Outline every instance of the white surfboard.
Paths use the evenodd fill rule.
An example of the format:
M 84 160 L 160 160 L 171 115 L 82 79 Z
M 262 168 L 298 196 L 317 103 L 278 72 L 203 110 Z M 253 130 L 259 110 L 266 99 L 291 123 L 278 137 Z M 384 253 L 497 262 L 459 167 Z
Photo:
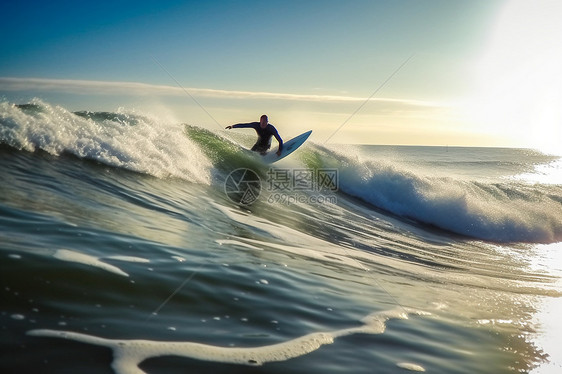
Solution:
M 312 130 L 310 130 L 286 142 L 284 142 L 282 151 L 281 155 L 277 156 L 277 151 L 273 150 L 269 151 L 266 155 L 263 156 L 262 160 L 266 163 L 270 164 L 278 161 L 284 158 L 289 155 L 302 145 L 305 142 L 312 132 Z

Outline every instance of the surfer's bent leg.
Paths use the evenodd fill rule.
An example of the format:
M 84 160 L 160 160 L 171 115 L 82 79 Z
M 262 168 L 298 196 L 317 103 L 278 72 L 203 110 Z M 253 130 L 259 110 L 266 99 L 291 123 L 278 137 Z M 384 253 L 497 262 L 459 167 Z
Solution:
M 254 145 L 251 149 L 251 151 L 257 152 L 263 155 L 266 154 L 269 148 L 269 147 L 266 143 L 265 145 L 258 142 L 259 143 L 254 144 Z
M 271 137 L 268 138 L 270 139 L 260 137 L 254 145 L 251 150 L 263 154 L 267 153 L 267 152 L 271 146 Z

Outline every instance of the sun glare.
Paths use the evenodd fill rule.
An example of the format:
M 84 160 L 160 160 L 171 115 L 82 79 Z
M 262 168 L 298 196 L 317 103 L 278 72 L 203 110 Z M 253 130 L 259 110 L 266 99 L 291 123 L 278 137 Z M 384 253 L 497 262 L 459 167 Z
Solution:
M 484 53 L 476 66 L 476 91 L 475 98 L 469 105 L 469 117 L 490 135 L 502 140 L 508 145 L 530 147 L 546 152 L 562 152 L 562 25 L 562 2 L 555 0 L 544 0 L 536 1 L 516 0 L 507 2 L 501 12 Z

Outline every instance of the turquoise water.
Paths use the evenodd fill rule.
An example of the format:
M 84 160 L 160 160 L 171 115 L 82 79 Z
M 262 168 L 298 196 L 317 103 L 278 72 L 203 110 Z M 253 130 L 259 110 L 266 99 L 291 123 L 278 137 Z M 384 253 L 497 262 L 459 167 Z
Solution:
M 166 373 L 194 372 L 391 373 L 422 371 L 437 373 L 553 373 L 561 370 L 562 356 L 557 344 L 562 268 L 562 194 L 560 158 L 530 150 L 440 147 L 326 146 L 310 142 L 285 161 L 267 166 L 222 135 L 131 113 L 75 113 L 39 101 L 19 108 L 3 102 L 0 117 L 0 284 L 1 372 Z M 260 196 L 248 206 L 234 203 L 225 192 L 225 180 L 235 168 L 251 169 L 261 178 Z M 336 170 L 337 183 L 330 184 L 293 178 Z M 293 182 L 284 190 L 272 188 L 272 182 Z

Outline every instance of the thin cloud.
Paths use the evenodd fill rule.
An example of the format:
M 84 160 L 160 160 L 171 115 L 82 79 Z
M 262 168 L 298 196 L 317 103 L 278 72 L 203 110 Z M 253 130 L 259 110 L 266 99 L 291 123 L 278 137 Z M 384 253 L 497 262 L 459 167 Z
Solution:
M 150 84 L 135 82 L 117 82 L 81 80 L 30 78 L 0 77 L 0 91 L 36 91 L 59 92 L 78 94 L 113 95 L 142 96 L 152 95 L 157 96 L 185 96 L 184 89 L 176 86 Z M 185 88 L 192 96 L 222 99 L 280 100 L 295 101 L 322 102 L 348 102 L 364 102 L 366 98 L 349 96 L 333 95 L 294 94 L 282 93 L 224 90 L 201 88 Z M 429 101 L 382 98 L 373 98 L 372 101 L 427 107 L 436 107 L 441 105 Z

